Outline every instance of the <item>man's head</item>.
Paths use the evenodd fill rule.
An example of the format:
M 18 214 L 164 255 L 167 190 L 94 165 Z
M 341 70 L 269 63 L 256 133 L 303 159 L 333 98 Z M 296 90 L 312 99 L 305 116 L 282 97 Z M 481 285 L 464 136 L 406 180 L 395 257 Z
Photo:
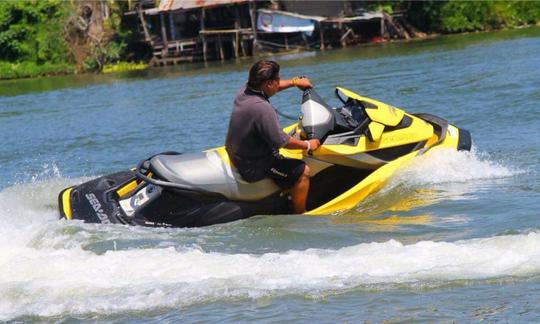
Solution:
M 260 60 L 253 65 L 250 69 L 249 74 L 248 86 L 253 89 L 262 91 L 269 97 L 275 94 L 279 89 L 280 76 L 279 75 L 280 67 L 278 63 L 274 61 L 266 60 Z

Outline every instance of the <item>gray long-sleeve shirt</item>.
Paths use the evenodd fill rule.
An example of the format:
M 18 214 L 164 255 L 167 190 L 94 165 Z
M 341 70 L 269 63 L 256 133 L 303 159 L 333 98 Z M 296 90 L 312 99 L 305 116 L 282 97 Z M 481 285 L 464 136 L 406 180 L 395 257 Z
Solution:
M 263 92 L 256 91 L 244 85 L 237 93 L 234 100 L 226 141 L 226 148 L 232 161 L 244 178 L 248 181 L 256 181 L 265 176 L 258 171 L 253 177 L 245 173 L 246 170 L 251 169 L 259 170 L 263 172 L 270 167 L 273 159 L 278 153 L 278 149 L 284 146 L 289 141 L 289 136 L 280 128 L 278 117 L 274 109 L 266 96 Z

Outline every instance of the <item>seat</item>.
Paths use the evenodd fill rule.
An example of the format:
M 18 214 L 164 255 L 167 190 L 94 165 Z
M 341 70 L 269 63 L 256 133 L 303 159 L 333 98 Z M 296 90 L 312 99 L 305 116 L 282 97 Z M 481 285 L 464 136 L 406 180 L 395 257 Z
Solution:
M 206 191 L 219 193 L 232 200 L 253 201 L 259 200 L 279 191 L 279 187 L 270 179 L 264 179 L 253 183 L 249 183 L 242 179 L 235 167 L 225 162 L 215 150 L 205 152 L 176 155 L 157 155 L 150 160 L 150 169 L 158 176 L 163 179 L 168 181 L 202 189 Z

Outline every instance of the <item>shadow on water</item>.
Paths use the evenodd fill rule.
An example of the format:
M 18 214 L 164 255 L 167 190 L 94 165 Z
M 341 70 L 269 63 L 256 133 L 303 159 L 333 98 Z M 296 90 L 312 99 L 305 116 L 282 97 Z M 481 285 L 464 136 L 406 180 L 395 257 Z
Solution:
M 378 44 L 371 44 L 341 49 L 330 49 L 325 51 L 303 52 L 295 54 L 265 56 L 271 59 L 279 60 L 283 67 L 307 66 L 325 63 L 338 62 L 418 54 L 423 52 L 457 50 L 470 46 L 490 44 L 494 42 L 529 37 L 536 37 L 540 35 L 540 28 L 533 27 L 522 29 L 503 31 L 466 34 L 443 36 L 409 41 Z M 237 72 L 245 73 L 249 67 L 259 57 L 249 57 L 241 59 L 224 62 L 194 63 L 175 66 L 151 68 L 146 70 L 122 72 L 104 75 L 100 74 L 91 74 L 45 77 L 26 79 L 0 81 L 0 96 L 14 96 L 34 92 L 41 92 L 67 88 L 75 88 L 89 86 L 97 84 L 110 84 L 135 80 L 187 77 L 210 74 Z

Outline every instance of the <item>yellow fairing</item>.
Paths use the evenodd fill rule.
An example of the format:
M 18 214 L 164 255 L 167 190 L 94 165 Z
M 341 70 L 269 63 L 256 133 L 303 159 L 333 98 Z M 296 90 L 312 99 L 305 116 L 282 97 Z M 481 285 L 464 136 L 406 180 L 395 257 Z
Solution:
M 117 194 L 120 199 L 137 187 L 138 183 L 137 184 L 137 180 L 134 180 L 130 182 L 129 183 L 118 190 L 117 189 Z
M 221 159 L 226 165 L 230 165 L 232 164 L 229 157 L 227 152 L 225 148 L 225 146 L 223 146 L 213 149 L 219 155 Z
M 351 209 L 357 205 L 369 195 L 382 187 L 393 173 L 404 163 L 415 157 L 418 153 L 417 150 L 399 158 L 381 167 L 355 186 L 339 196 L 317 208 L 307 212 L 306 215 L 321 215 L 330 214 L 338 211 Z
M 343 94 L 349 98 L 369 103 L 377 107 L 375 108 L 367 107 L 365 110 L 371 120 L 388 126 L 396 126 L 402 120 L 404 115 L 404 111 L 384 103 L 365 97 L 359 95 L 351 91 L 340 87 L 335 88 Z
M 62 195 L 62 205 L 63 211 L 66 217 L 66 219 L 71 220 L 72 218 L 72 214 L 70 202 L 70 195 L 73 188 L 69 188 L 63 192 Z
M 119 198 L 121 198 L 128 194 L 138 186 L 141 182 L 141 181 L 136 179 L 128 183 L 116 191 L 117 194 Z M 149 177 L 152 177 L 152 172 L 150 172 L 146 175 Z
M 279 152 L 283 156 L 288 158 L 303 159 L 303 151 L 301 150 L 294 150 L 281 148 Z M 222 146 L 211 150 L 214 151 L 219 155 L 221 160 L 227 165 L 231 165 L 231 162 L 227 152 L 225 148 L 225 146 Z
M 418 151 L 414 151 L 395 160 L 379 168 L 359 183 L 342 194 L 330 201 L 319 207 L 307 212 L 306 215 L 325 215 L 353 208 L 368 196 L 382 187 L 395 172 L 406 163 L 407 163 L 420 153 Z M 447 148 L 456 149 L 458 145 L 459 133 L 458 128 L 450 124 L 444 140 L 432 148 Z M 430 145 L 428 141 L 427 148 Z
M 443 148 L 448 148 L 455 149 L 458 147 L 459 133 L 459 129 L 452 125 L 449 125 L 447 131 L 446 136 L 442 142 L 430 148 L 430 150 L 434 149 Z
M 408 144 L 428 140 L 433 136 L 434 131 L 432 125 L 414 116 L 408 115 L 413 121 L 409 127 L 404 128 L 382 133 L 378 141 L 371 141 L 365 136 L 360 136 L 357 146 L 340 144 L 336 145 L 323 145 L 317 150 L 313 152 L 314 156 L 335 155 L 351 155 L 359 153 L 388 148 Z
M 384 128 L 384 125 L 373 121 L 368 126 L 371 136 L 373 141 L 377 141 L 380 140 L 381 136 L 382 136 Z

